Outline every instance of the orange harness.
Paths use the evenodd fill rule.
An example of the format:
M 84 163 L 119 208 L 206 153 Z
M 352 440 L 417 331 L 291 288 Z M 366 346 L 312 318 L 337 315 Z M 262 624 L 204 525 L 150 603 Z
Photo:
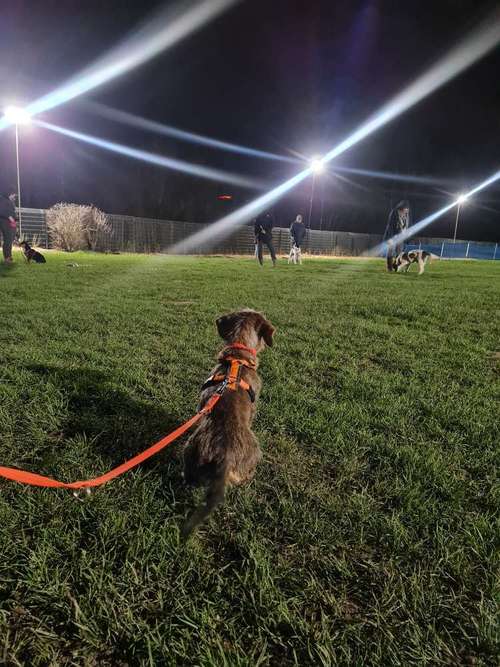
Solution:
M 250 352 L 255 356 L 256 352 L 253 348 L 249 348 L 241 344 L 237 343 L 229 346 L 223 351 L 219 359 L 223 363 L 230 364 L 226 373 L 217 373 L 209 377 L 206 382 L 202 385 L 202 390 L 211 386 L 218 385 L 217 393 L 221 394 L 226 388 L 234 392 L 239 388 L 245 390 L 248 394 L 252 403 L 255 402 L 255 392 L 249 384 L 241 378 L 242 368 L 245 367 L 255 370 L 255 361 L 237 358 L 231 355 L 230 351 L 233 349 L 242 349 Z

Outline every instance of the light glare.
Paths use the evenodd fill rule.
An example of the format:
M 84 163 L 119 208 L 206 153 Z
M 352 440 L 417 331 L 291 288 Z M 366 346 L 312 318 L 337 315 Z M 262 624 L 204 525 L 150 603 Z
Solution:
M 232 143 L 194 133 L 157 122 L 95 102 L 84 103 L 84 108 L 96 113 L 101 117 L 143 130 L 153 132 L 176 139 L 221 150 L 265 159 L 291 163 L 297 163 L 302 161 L 293 158 Z
M 25 124 L 29 124 L 31 121 L 31 117 L 27 110 L 16 106 L 8 106 L 4 112 L 4 117 L 9 123 L 18 125 Z
M 173 7 L 168 7 L 159 11 L 104 56 L 75 76 L 63 86 L 31 103 L 27 108 L 28 113 L 32 116 L 65 103 L 141 65 L 197 30 L 241 0 L 186 0 L 178 3 Z M 0 130 L 5 128 L 12 122 L 3 117 L 0 121 Z
M 35 120 L 36 125 L 58 133 L 131 158 L 136 159 L 167 168 L 186 173 L 190 175 L 220 182 L 230 183 L 237 186 L 253 189 L 265 189 L 266 185 L 260 181 L 229 172 L 168 157 L 152 153 L 95 137 L 58 126 L 39 120 Z
M 313 157 L 310 161 L 310 167 L 311 171 L 315 174 L 320 174 L 324 171 L 325 167 L 324 163 L 322 158 L 317 157 Z

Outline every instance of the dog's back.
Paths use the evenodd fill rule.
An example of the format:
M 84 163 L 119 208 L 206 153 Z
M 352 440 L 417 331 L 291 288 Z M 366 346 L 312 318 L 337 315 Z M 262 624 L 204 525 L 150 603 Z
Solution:
M 255 412 L 254 406 L 246 392 L 227 390 L 219 400 L 212 413 L 205 416 L 189 439 L 184 449 L 184 479 L 189 486 L 206 486 L 205 502 L 195 510 L 183 527 L 182 533 L 185 539 L 197 528 L 224 499 L 226 486 L 243 484 L 251 480 L 261 456 L 258 442 L 251 429 L 251 425 Z M 202 392 L 200 407 L 204 405 L 217 389 L 212 387 Z M 259 387 L 253 377 L 252 386 L 258 396 Z M 214 375 L 220 371 L 222 367 L 216 367 Z M 242 372 L 242 379 L 247 382 L 246 375 Z

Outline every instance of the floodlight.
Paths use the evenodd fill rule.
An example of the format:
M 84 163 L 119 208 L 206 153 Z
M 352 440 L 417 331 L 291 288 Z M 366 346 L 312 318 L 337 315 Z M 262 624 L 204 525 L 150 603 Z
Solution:
M 468 198 L 468 195 L 466 194 L 460 194 L 457 199 L 457 203 L 460 205 L 466 202 Z
M 10 123 L 18 125 L 23 124 L 29 124 L 31 121 L 31 117 L 29 113 L 25 109 L 18 107 L 14 106 L 10 106 L 5 109 L 4 114 L 5 117 Z
M 310 168 L 314 174 L 319 174 L 323 172 L 325 167 L 323 159 L 319 157 L 313 157 L 310 161 Z

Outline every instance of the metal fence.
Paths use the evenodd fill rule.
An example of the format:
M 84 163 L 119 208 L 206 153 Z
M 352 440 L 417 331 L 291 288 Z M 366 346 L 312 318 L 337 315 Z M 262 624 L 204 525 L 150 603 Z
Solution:
M 49 241 L 46 223 L 46 213 L 44 209 L 21 208 L 21 231 L 23 238 L 27 239 L 30 243 L 46 248 L 49 247 Z M 19 209 L 17 212 L 19 218 Z
M 100 233 L 97 240 L 97 250 L 105 252 L 124 252 L 153 253 L 164 252 L 176 245 L 178 254 L 184 254 L 183 241 L 195 233 L 205 229 L 210 229 L 209 225 L 176 221 L 158 220 L 110 214 L 108 218 L 110 233 Z M 331 231 L 308 230 L 304 249 L 312 255 L 360 256 L 382 242 L 382 235 Z M 444 258 L 500 259 L 500 253 L 496 244 L 460 241 L 455 243 L 450 240 L 427 238 L 417 238 L 407 245 L 408 249 L 420 248 Z M 205 244 L 189 249 L 189 254 L 254 254 L 255 250 L 253 227 L 247 225 L 236 228 L 228 237 L 214 236 Z M 30 209 L 22 208 L 22 235 L 29 241 L 43 247 L 50 247 L 50 240 L 46 223 L 46 211 L 42 209 Z M 274 228 L 273 233 L 273 242 L 278 254 L 288 254 L 290 247 L 290 236 L 288 228 Z
M 494 244 L 464 241 L 442 240 L 444 241 L 434 240 L 438 243 L 415 243 L 407 244 L 406 248 L 409 250 L 420 249 L 430 252 L 441 258 L 450 259 L 476 259 L 495 260 L 500 259 L 500 252 L 498 252 L 498 243 Z

